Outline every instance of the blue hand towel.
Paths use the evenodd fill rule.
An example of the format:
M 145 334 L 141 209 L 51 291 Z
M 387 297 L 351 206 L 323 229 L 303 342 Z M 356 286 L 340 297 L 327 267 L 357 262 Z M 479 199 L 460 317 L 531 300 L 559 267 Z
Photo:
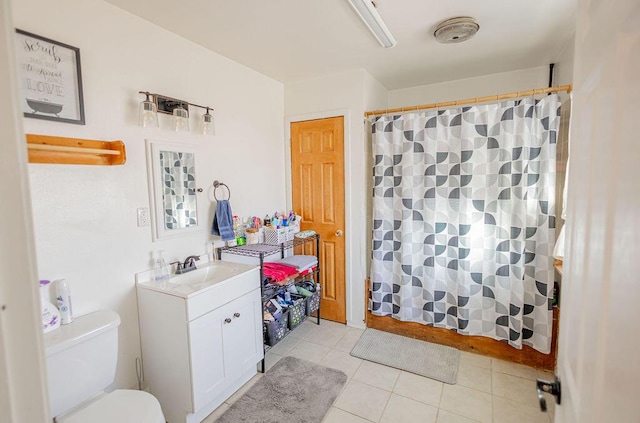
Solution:
M 233 228 L 232 211 L 228 200 L 218 200 L 216 207 L 216 211 L 213 218 L 211 234 L 214 235 L 220 236 L 223 241 L 235 239 L 235 234 Z

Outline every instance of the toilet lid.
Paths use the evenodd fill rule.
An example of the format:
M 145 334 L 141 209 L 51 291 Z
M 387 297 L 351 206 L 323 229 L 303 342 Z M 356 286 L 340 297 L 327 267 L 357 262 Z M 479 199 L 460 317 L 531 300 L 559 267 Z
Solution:
M 100 397 L 85 407 L 77 411 L 58 419 L 57 422 L 63 423 L 166 423 L 159 403 L 155 397 L 148 393 L 143 391 L 127 390 L 116 390 Z

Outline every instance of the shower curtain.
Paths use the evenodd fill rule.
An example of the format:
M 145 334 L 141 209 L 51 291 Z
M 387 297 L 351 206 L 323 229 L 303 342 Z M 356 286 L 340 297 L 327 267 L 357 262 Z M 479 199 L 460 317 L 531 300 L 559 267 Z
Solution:
M 444 110 L 426 111 L 378 117 L 371 123 L 374 160 L 372 281 L 370 307 L 373 314 L 450 329 L 462 334 L 484 336 L 507 342 L 516 349 L 526 345 L 549 354 L 552 328 L 553 260 L 552 256 L 555 227 L 555 182 L 556 140 L 560 116 L 560 103 L 556 94 L 539 100 L 532 98 Z

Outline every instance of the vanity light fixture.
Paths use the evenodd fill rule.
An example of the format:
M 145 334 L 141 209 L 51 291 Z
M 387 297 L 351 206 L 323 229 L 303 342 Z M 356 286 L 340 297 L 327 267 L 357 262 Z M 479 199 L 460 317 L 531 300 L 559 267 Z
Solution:
M 385 48 L 389 48 L 395 46 L 397 43 L 395 39 L 377 11 L 376 8 L 376 3 L 372 0 L 349 0 L 349 2 L 358 15 L 381 45 Z
M 139 112 L 139 125 L 143 127 L 159 126 L 158 119 L 158 113 L 168 114 L 173 116 L 172 121 L 172 130 L 179 132 L 188 132 L 190 129 L 189 121 L 190 117 L 189 110 L 189 106 L 200 108 L 206 111 L 202 116 L 200 128 L 200 132 L 204 135 L 215 135 L 213 115 L 211 113 L 214 109 L 208 106 L 203 106 L 178 99 L 145 91 L 138 92 L 145 95 L 145 100 L 140 103 Z

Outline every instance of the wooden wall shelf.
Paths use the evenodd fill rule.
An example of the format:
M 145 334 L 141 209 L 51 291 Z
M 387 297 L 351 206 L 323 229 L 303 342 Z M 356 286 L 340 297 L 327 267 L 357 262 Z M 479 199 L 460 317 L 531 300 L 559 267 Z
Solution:
M 126 161 L 126 152 L 124 143 L 120 140 L 112 141 L 106 141 L 59 137 L 46 135 L 26 134 L 29 162 L 36 163 L 69 164 L 100 165 L 123 165 Z

